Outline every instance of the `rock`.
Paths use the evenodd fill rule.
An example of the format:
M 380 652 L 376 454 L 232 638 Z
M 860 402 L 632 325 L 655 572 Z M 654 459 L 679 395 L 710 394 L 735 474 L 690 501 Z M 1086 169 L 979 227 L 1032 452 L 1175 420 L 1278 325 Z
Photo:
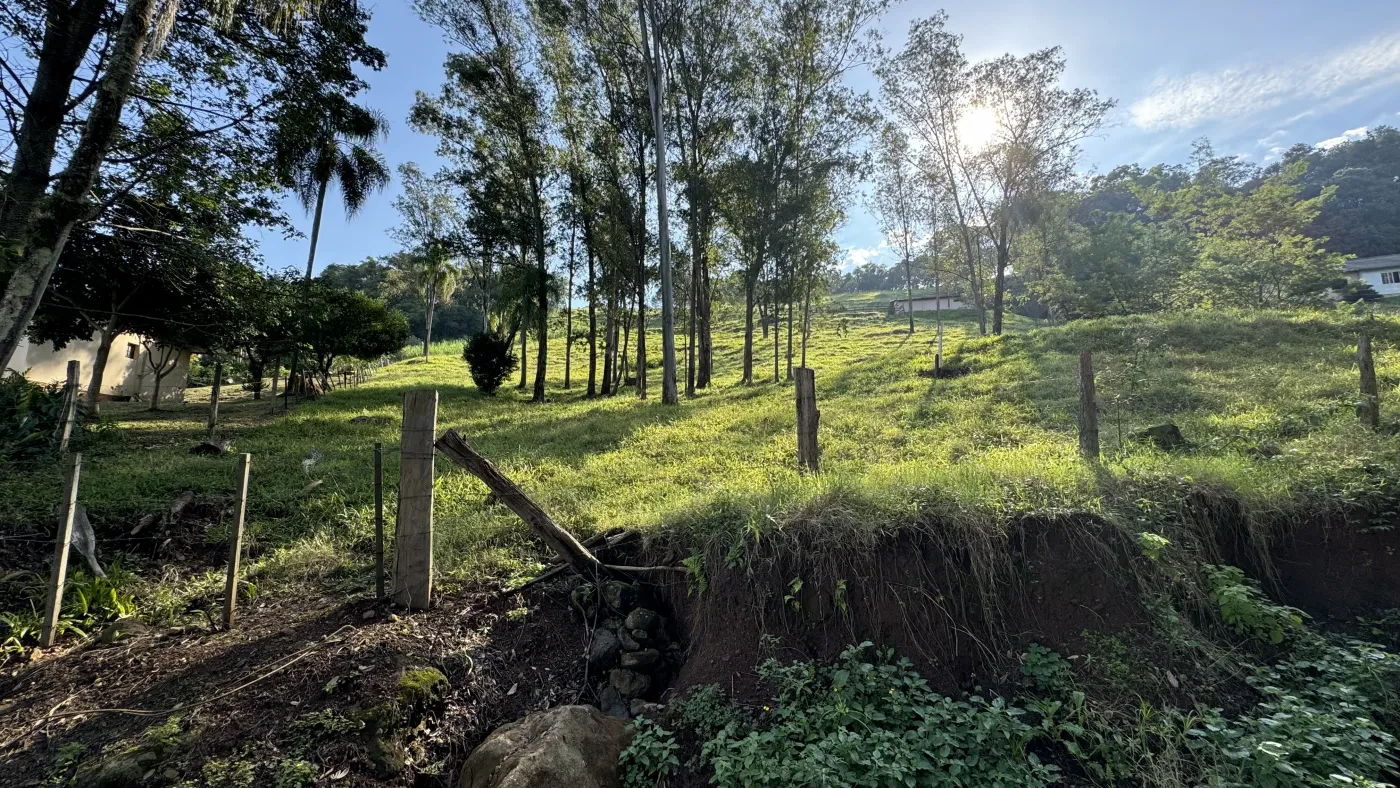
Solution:
M 661 655 L 658 650 L 650 648 L 637 651 L 621 654 L 620 667 L 628 669 L 648 668 L 654 666 L 660 661 Z
M 597 593 L 593 584 L 585 583 L 573 588 L 570 592 L 570 605 L 581 614 L 585 620 L 591 620 L 596 617 L 597 607 Z
M 1150 427 L 1133 435 L 1133 439 L 1140 443 L 1151 443 L 1159 449 L 1166 451 L 1190 447 L 1190 442 L 1186 440 L 1177 425 L 1170 423 L 1167 423 Z
M 599 695 L 599 708 L 606 714 L 624 719 L 630 719 L 628 702 L 612 685 L 605 685 Z
M 103 628 L 99 639 L 102 643 L 111 644 L 150 634 L 151 628 L 139 620 L 132 618 L 122 618 L 109 624 Z
M 651 677 L 628 669 L 619 668 L 609 671 L 609 684 L 622 695 L 629 698 L 637 697 L 645 694 L 651 685 Z
M 635 699 L 631 702 L 629 710 L 632 717 L 639 717 L 644 716 L 654 718 L 659 718 L 664 713 L 665 707 L 661 704 L 648 702 L 640 699 Z
M 628 613 L 624 622 L 625 627 L 630 630 L 642 630 L 646 632 L 652 631 L 660 621 L 660 615 L 648 609 L 639 607 Z
M 631 739 L 631 732 L 623 721 L 589 706 L 564 706 L 528 715 L 524 719 L 499 727 L 471 754 L 464 765 L 458 788 L 543 788 L 547 786 L 569 786 L 573 788 L 620 788 L 619 757 Z
M 369 620 L 373 618 L 375 614 L 373 610 L 365 610 L 362 614 L 362 620 Z
M 601 598 L 605 607 L 619 614 L 625 615 L 633 610 L 637 603 L 637 590 L 635 586 L 617 581 L 606 581 L 602 586 Z
M 640 643 L 644 643 L 650 640 L 649 634 L 643 629 L 632 629 L 629 633 L 634 640 Z
M 618 629 L 617 633 L 617 637 L 620 642 L 623 649 L 627 651 L 634 651 L 638 650 L 642 647 L 632 636 L 626 629 Z
M 612 631 L 604 628 L 598 628 L 594 632 L 588 655 L 588 662 L 590 669 L 601 671 L 610 669 L 616 665 L 620 653 L 623 647 L 618 638 Z
M 397 699 L 397 707 L 401 718 L 410 728 L 427 716 L 434 716 L 444 711 L 447 695 L 450 690 L 450 683 L 444 674 L 436 668 L 407 669 L 400 678 Z

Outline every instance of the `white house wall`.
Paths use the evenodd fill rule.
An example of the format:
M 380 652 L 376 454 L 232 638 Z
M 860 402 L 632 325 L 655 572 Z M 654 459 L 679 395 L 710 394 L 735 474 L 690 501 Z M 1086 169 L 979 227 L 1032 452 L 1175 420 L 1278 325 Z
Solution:
M 75 359 L 80 362 L 80 391 L 85 393 L 90 380 L 99 345 L 97 340 L 76 340 L 69 343 L 61 350 L 55 351 L 50 343 L 33 343 L 25 336 L 6 368 L 22 373 L 31 381 L 42 384 L 62 384 L 66 379 L 68 362 Z M 103 397 L 132 398 L 148 401 L 154 390 L 154 376 L 146 359 L 146 351 L 137 335 L 123 334 L 114 338 L 103 377 Z M 188 374 L 190 353 L 182 351 L 177 354 L 176 367 L 161 381 L 161 402 L 182 402 Z M 134 357 L 128 358 L 128 352 L 134 352 Z M 157 358 L 162 351 L 157 345 Z
M 1400 294 L 1400 267 L 1393 271 L 1389 270 L 1369 270 L 1351 273 L 1353 279 L 1358 278 L 1368 284 L 1378 293 L 1384 295 L 1391 295 Z M 1389 283 L 1383 282 L 1383 278 L 1389 278 L 1393 281 Z M 1383 274 L 1393 274 L 1389 277 L 1383 277 Z
M 945 296 L 940 299 L 928 298 L 913 298 L 913 312 L 929 312 L 938 310 L 937 301 L 942 300 L 941 308 L 945 310 L 951 310 L 966 309 L 965 305 L 954 298 Z M 907 300 L 898 300 L 890 302 L 894 314 L 904 314 L 908 305 Z

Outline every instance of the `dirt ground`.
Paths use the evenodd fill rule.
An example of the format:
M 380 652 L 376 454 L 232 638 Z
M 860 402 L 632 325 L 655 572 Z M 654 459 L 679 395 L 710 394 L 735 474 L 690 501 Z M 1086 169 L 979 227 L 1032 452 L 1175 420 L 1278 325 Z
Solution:
M 188 781 L 205 784 L 199 769 L 207 760 L 242 756 L 274 761 L 286 747 L 289 725 L 314 713 L 330 709 L 348 717 L 395 697 L 401 673 L 408 668 L 437 667 L 451 682 L 444 712 L 412 733 L 407 769 L 386 775 L 372 763 L 361 736 L 331 736 L 304 757 L 319 771 L 318 784 L 448 786 L 467 754 L 496 726 L 539 709 L 575 701 L 582 679 L 586 634 L 569 609 L 563 583 L 536 587 L 523 594 L 478 587 L 448 592 L 434 610 L 416 613 L 393 611 L 371 599 L 287 598 L 265 600 L 243 611 L 231 633 L 199 628 L 156 632 L 114 645 L 93 644 L 47 654 L 27 665 L 8 665 L 0 685 L 0 786 L 38 786 L 66 778 L 55 766 L 62 752 L 85 746 L 85 759 L 139 742 L 143 732 L 178 714 L 185 736 L 176 751 L 146 777 L 156 785 Z M 147 714 L 101 712 L 97 709 L 140 710 Z M 65 716 L 35 725 L 49 713 Z

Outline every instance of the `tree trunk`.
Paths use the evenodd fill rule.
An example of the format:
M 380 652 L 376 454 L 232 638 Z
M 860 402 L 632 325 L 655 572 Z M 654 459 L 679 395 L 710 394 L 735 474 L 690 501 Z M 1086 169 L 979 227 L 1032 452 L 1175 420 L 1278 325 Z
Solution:
M 909 333 L 912 336 L 915 332 L 915 326 L 912 293 L 912 263 L 906 241 L 906 245 L 904 259 L 904 266 L 906 274 L 906 308 L 908 313 Z
M 99 330 L 99 343 L 94 361 L 91 367 L 89 384 L 85 396 L 88 412 L 93 418 L 100 414 L 100 397 L 102 390 L 108 358 L 116 333 L 111 322 Z
M 318 192 L 313 217 L 313 223 L 305 279 L 308 281 L 312 279 L 314 262 L 318 243 L 324 205 L 329 179 L 321 181 L 318 185 Z
M 123 108 L 143 54 L 157 0 L 129 0 L 110 53 L 106 73 L 102 76 L 82 132 L 65 169 L 58 177 L 53 192 L 44 198 L 34 198 L 32 210 L 16 201 L 11 211 L 18 231 L 9 235 L 22 239 L 23 256 L 13 268 L 0 301 L 0 360 L 11 360 L 42 298 L 73 225 L 88 212 L 87 195 L 95 183 L 102 164 L 119 128 Z M 4 198 L 8 202 L 14 199 L 7 191 Z
M 588 265 L 588 318 L 589 330 L 588 380 L 587 384 L 586 397 L 592 398 L 597 395 L 596 383 L 597 367 L 597 328 L 596 305 L 597 299 L 595 275 L 595 264 L 592 247 L 589 241 L 587 229 L 585 229 L 585 242 Z
M 564 384 L 566 390 L 571 388 L 572 317 L 572 300 L 574 292 L 574 277 L 576 261 L 575 254 L 575 245 L 577 230 L 576 224 L 571 230 L 569 260 L 568 270 L 569 274 L 568 287 L 565 300 L 566 316 L 565 351 L 566 349 Z
M 773 383 L 780 383 L 780 328 L 781 315 L 779 301 L 777 259 L 774 263 L 774 275 L 772 281 L 772 316 L 773 326 L 772 330 L 773 346 Z
M 1003 328 L 1005 277 L 1006 268 L 1009 264 L 1008 230 L 1004 223 L 1000 230 L 1000 239 L 996 245 L 997 257 L 993 302 L 993 316 L 992 335 L 1001 335 Z
M 787 307 L 787 341 L 786 364 L 786 379 L 790 381 L 793 379 L 793 367 L 792 363 L 794 355 L 793 339 L 794 327 L 794 304 L 792 295 L 790 292 Z
M 430 294 L 425 301 L 425 334 L 423 342 L 423 354 L 425 359 L 429 357 L 430 350 L 433 320 L 435 311 L 436 299 Z
M 687 355 L 686 394 L 687 398 L 694 398 L 696 390 L 697 372 L 696 366 L 697 356 L 697 329 L 698 325 L 697 314 L 699 271 L 699 265 L 696 253 L 695 233 L 693 229 L 689 233 L 691 244 L 691 268 L 688 316 L 687 347 L 686 351 Z
M 521 342 L 520 365 L 520 380 L 517 388 L 523 390 L 527 387 L 528 375 L 528 364 L 527 360 L 528 350 L 527 338 L 528 334 L 528 316 L 522 315 L 520 334 Z
M 616 303 L 615 293 L 609 293 L 608 302 L 605 308 L 604 345 L 602 380 L 602 395 L 607 396 L 613 393 L 612 383 L 614 374 L 615 319 Z
M 697 289 L 697 319 L 699 326 L 699 358 L 696 384 L 697 388 L 708 388 L 711 382 L 713 366 L 713 344 L 711 332 L 711 299 L 710 270 L 708 258 L 708 233 L 701 233 L 701 253 L 698 284 L 694 285 Z
M 537 353 L 532 402 L 537 403 L 545 403 L 545 382 L 547 362 L 548 322 L 548 283 L 545 272 L 542 268 L 539 273 L 539 281 L 537 291 L 538 304 L 537 329 Z
M 756 277 L 752 275 L 747 275 L 745 283 L 745 292 L 746 302 L 742 384 L 753 384 L 754 338 L 754 321 Z
M 26 226 L 49 186 L 56 146 L 67 112 L 73 80 L 99 28 L 107 3 L 102 0 L 81 0 L 70 9 L 59 3 L 48 3 L 43 39 L 38 54 L 34 78 L 27 97 L 20 126 L 14 140 L 14 159 L 0 192 L 0 242 L 10 249 L 23 249 Z
M 648 15 L 645 10 L 647 0 L 638 0 L 641 36 L 648 79 L 648 90 L 651 101 L 655 159 L 658 226 L 658 252 L 661 299 L 663 355 L 662 402 L 667 405 L 678 404 L 676 357 L 674 331 L 675 326 L 673 280 L 670 257 L 669 228 L 667 205 L 666 135 L 663 107 L 665 73 L 659 62 L 660 34 L 653 10 L 650 40 L 648 36 Z M 639 359 L 639 396 L 645 397 L 644 356 Z M 644 318 L 639 311 L 639 340 L 645 330 Z M 644 349 L 644 341 L 639 341 L 639 350 Z

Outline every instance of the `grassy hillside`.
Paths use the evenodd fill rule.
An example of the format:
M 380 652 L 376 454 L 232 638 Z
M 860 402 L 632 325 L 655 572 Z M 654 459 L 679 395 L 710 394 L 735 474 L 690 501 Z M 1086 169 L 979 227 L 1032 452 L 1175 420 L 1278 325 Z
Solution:
M 511 385 L 494 398 L 482 397 L 472 385 L 457 343 L 438 345 L 429 359 L 412 359 L 384 369 L 371 381 L 272 417 L 269 402 L 227 402 L 222 411 L 236 450 L 254 454 L 249 522 L 254 541 L 266 548 L 256 570 L 268 579 L 322 575 L 350 562 L 349 576 L 363 578 L 372 526 L 371 447 L 376 440 L 386 445 L 386 480 L 397 481 L 397 420 L 403 390 L 434 387 L 440 392 L 439 428 L 456 427 L 562 522 L 582 535 L 613 526 L 666 531 L 694 547 L 712 535 L 769 529 L 800 517 L 858 528 L 881 528 L 917 518 L 999 528 L 1010 514 L 1067 509 L 1112 514 L 1126 502 L 1104 493 L 1106 482 L 1172 479 L 1234 491 L 1260 517 L 1330 506 L 1386 492 L 1398 464 L 1393 415 L 1379 435 L 1356 426 L 1355 321 L 1329 313 L 1201 313 L 1093 321 L 977 339 L 970 315 L 948 320 L 946 366 L 967 368 L 961 377 L 931 380 L 933 333 L 923 325 L 913 337 L 881 316 L 832 316 L 819 319 L 808 350 L 819 388 L 823 474 L 808 479 L 795 472 L 793 394 L 789 383 L 740 386 L 737 325 L 719 327 L 715 387 L 672 409 L 630 395 L 588 401 L 582 395 L 586 349 L 576 347 L 573 389 L 562 389 L 562 346 L 554 344 L 548 405 L 532 406 Z M 183 410 L 151 415 L 132 406 L 110 408 L 117 429 L 100 429 L 86 440 L 82 495 L 109 558 L 141 515 L 160 511 L 184 488 L 205 495 L 232 493 L 233 459 L 192 457 L 186 450 L 201 437 L 207 392 L 191 391 Z M 450 577 L 499 576 L 533 569 L 540 556 L 517 519 L 502 507 L 484 506 L 484 486 L 439 459 L 437 489 L 438 566 Z M 0 524 L 11 534 L 43 532 L 63 482 L 55 465 L 0 477 Z M 1107 476 L 1097 476 L 1076 458 L 1077 352 L 1095 349 Z M 1169 454 L 1131 441 L 1138 429 L 1168 421 L 1178 424 L 1194 448 Z M 1400 354 L 1382 341 L 1378 367 L 1387 414 L 1400 376 Z M 772 376 L 772 343 L 763 345 L 758 374 Z M 389 426 L 350 423 L 359 415 L 388 416 Z M 307 476 L 301 462 L 310 451 L 324 456 Z M 298 494 L 311 477 L 325 482 L 308 497 Z M 223 544 L 220 524 L 207 534 L 210 545 Z M 1386 319 L 1375 328 L 1394 334 L 1395 322 Z

